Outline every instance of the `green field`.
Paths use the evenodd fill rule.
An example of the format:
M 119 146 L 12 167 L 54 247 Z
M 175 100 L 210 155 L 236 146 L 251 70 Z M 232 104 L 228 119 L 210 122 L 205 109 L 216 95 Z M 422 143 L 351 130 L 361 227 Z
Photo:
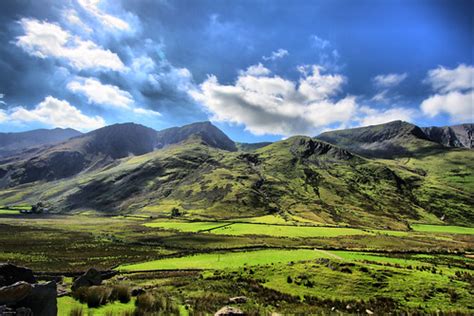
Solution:
M 416 224 L 412 224 L 411 227 L 412 227 L 414 231 L 422 232 L 437 233 L 458 234 L 468 234 L 473 235 L 474 233 L 474 228 L 472 227 L 452 226 L 438 225 Z
M 57 299 L 58 305 L 58 315 L 70 315 L 72 309 L 73 310 L 82 309 L 84 315 L 102 316 L 117 315 L 121 315 L 126 312 L 133 312 L 135 308 L 135 302 L 133 298 L 129 303 L 124 304 L 117 302 L 109 303 L 103 306 L 96 308 L 88 308 L 86 304 L 81 303 L 72 298 L 73 297 L 65 296 Z
M 159 221 L 157 222 L 147 223 L 143 225 L 147 227 L 175 230 L 186 232 L 196 232 L 208 230 L 219 226 L 226 225 L 226 223 L 220 222 L 191 222 L 169 221 Z
M 274 263 L 285 263 L 293 261 L 309 260 L 317 258 L 331 258 L 332 254 L 315 250 L 301 249 L 296 250 L 266 250 L 242 252 L 236 252 L 201 254 L 189 256 L 163 259 L 130 265 L 122 265 L 117 268 L 120 271 L 140 271 L 159 270 L 182 269 L 227 269 L 238 268 L 246 265 L 250 266 L 257 265 L 264 265 Z
M 281 225 L 260 224 L 250 223 L 232 223 L 232 224 L 220 222 L 196 222 L 162 221 L 155 222 L 144 224 L 145 226 L 166 229 L 171 229 L 186 232 L 192 232 L 209 231 L 214 234 L 237 236 L 244 235 L 263 235 L 277 237 L 304 238 L 305 237 L 332 237 L 358 235 L 371 235 L 372 233 L 359 229 L 351 228 L 329 227 L 305 226 Z
M 19 211 L 19 210 L 4 209 L 0 209 L 0 215 L 15 215 L 20 214 Z
M 294 226 L 256 224 L 237 223 L 212 230 L 212 233 L 216 234 L 233 235 L 263 235 L 281 237 L 299 238 L 302 237 L 331 237 L 357 235 L 368 235 L 371 233 L 358 229 L 349 228 L 327 227 Z
M 200 254 L 188 256 L 172 258 L 168 258 L 129 265 L 122 265 L 117 268 L 120 271 L 143 271 L 162 270 L 185 269 L 233 269 L 248 265 L 247 266 L 285 263 L 293 261 L 297 261 L 312 260 L 318 258 L 329 258 L 348 262 L 359 261 L 371 261 L 379 263 L 386 263 L 406 265 L 413 265 L 422 264 L 424 262 L 412 259 L 392 257 L 370 253 L 345 251 L 330 251 L 303 249 L 296 250 L 263 250 L 243 252 L 232 252 L 208 254 Z

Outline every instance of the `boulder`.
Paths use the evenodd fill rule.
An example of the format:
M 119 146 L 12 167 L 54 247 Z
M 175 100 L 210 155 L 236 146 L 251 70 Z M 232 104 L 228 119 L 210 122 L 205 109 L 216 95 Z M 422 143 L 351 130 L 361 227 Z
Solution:
M 20 281 L 13 284 L 6 286 L 0 287 L 0 305 L 9 305 L 14 304 L 24 299 L 32 290 L 32 285 L 24 281 Z
M 57 316 L 57 284 L 53 281 L 45 283 L 32 285 L 32 289 L 30 293 L 22 300 L 18 302 L 15 306 L 20 307 L 31 309 L 33 315 L 38 316 Z
M 102 282 L 102 277 L 100 272 L 94 268 L 90 268 L 90 269 L 86 271 L 83 275 L 79 276 L 73 283 L 72 288 L 71 286 L 72 291 L 74 291 L 81 287 L 86 286 L 100 285 Z
M 224 316 L 241 315 L 245 315 L 245 313 L 239 309 L 234 307 L 226 306 L 222 308 L 213 315 L 218 316 Z
M 31 269 L 20 267 L 7 263 L 0 263 L 0 286 L 5 286 L 13 284 L 17 282 L 22 281 L 29 283 L 36 283 L 36 280 Z
M 235 297 L 229 298 L 229 304 L 243 304 L 247 302 L 248 300 L 248 298 L 244 296 L 239 296 Z

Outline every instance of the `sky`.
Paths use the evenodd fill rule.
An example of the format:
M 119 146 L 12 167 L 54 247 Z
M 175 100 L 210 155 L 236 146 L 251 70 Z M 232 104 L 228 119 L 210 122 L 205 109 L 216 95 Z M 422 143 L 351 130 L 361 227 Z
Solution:
M 115 123 L 135 122 L 160 130 L 168 127 L 209 120 L 235 140 L 243 142 L 273 141 L 299 134 L 315 136 L 324 131 L 403 120 L 422 126 L 439 126 L 474 122 L 474 2 L 458 0 L 305 0 L 242 1 L 204 0 L 173 1 L 169 0 L 1 0 L 0 8 L 0 132 L 12 132 L 43 128 L 72 128 L 85 132 Z

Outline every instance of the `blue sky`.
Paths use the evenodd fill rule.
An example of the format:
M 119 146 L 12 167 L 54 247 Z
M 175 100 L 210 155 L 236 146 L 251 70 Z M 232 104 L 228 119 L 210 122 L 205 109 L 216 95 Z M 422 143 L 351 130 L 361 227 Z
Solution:
M 363 0 L 310 1 L 253 1 L 81 0 L 51 1 L 4 0 L 0 2 L 0 109 L 0 132 L 21 131 L 36 128 L 70 127 L 84 131 L 119 122 L 133 121 L 158 129 L 209 119 L 236 140 L 249 142 L 280 139 L 295 134 L 317 135 L 324 130 L 374 124 L 400 119 L 424 126 L 473 122 L 473 43 L 473 1 L 390 1 Z

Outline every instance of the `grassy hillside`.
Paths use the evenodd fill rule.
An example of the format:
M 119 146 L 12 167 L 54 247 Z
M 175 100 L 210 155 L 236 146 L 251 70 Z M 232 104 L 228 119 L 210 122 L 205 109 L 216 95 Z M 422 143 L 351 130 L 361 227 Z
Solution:
M 371 160 L 355 155 L 348 151 L 323 142 L 300 136 L 274 143 L 250 152 L 231 152 L 211 147 L 200 136 L 192 136 L 184 142 L 138 156 L 119 159 L 103 168 L 82 173 L 66 179 L 28 184 L 2 189 L 0 193 L 2 204 L 11 204 L 45 202 L 56 212 L 94 211 L 100 213 L 140 214 L 148 216 L 170 216 L 172 209 L 176 209 L 186 218 L 221 220 L 271 215 L 277 215 L 286 220 L 295 218 L 322 225 L 363 226 L 399 229 L 406 229 L 409 222 L 442 223 L 441 218 L 448 223 L 467 224 L 474 223 L 473 213 L 469 206 L 473 204 L 472 152 L 464 150 L 439 151 L 436 155 L 417 158 L 388 160 Z

